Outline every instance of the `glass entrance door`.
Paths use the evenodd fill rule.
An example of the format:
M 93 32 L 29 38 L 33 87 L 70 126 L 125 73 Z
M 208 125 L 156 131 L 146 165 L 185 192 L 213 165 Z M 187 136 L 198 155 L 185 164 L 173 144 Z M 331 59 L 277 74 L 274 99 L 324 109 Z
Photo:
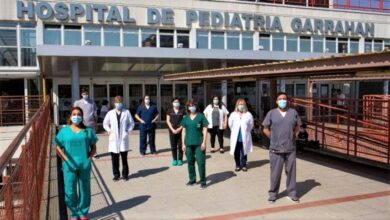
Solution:
M 143 88 L 142 84 L 130 84 L 129 87 L 129 109 L 133 117 L 134 118 L 137 108 L 142 101 L 143 93 Z
M 124 94 L 123 93 L 123 85 L 121 84 L 110 84 L 109 87 L 109 102 L 110 106 L 113 106 L 114 100 L 115 97 L 118 96 L 122 96 L 122 98 Z
M 104 101 L 108 101 L 107 98 L 107 85 L 101 85 L 95 84 L 93 85 L 94 93 L 94 100 L 98 109 L 97 113 L 98 115 L 98 121 L 101 122 L 102 122 L 104 118 L 103 119 L 100 111 L 102 106 L 102 105 Z

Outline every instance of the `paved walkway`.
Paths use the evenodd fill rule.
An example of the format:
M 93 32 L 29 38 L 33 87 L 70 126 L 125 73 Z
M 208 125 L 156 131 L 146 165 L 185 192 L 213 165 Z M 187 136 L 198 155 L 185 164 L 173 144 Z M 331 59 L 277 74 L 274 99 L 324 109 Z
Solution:
M 138 145 L 139 131 L 134 131 L 130 138 L 131 150 L 128 156 L 130 171 L 130 180 L 126 182 L 112 182 L 111 160 L 110 155 L 105 153 L 107 149 L 108 135 L 99 135 L 98 151 L 104 154 L 98 159 L 94 159 L 92 179 L 92 186 L 93 194 L 90 215 L 91 219 L 366 219 L 390 219 L 390 179 L 388 171 L 381 170 L 351 163 L 306 152 L 298 154 L 297 164 L 298 168 L 298 189 L 301 203 L 297 204 L 287 200 L 285 190 L 285 177 L 282 178 L 281 191 L 279 198 L 275 204 L 268 204 L 269 168 L 268 151 L 257 146 L 248 158 L 249 164 L 248 172 L 234 172 L 234 159 L 228 152 L 211 154 L 207 152 L 206 170 L 208 187 L 204 190 L 200 189 L 199 185 L 193 186 L 184 185 L 188 180 L 186 163 L 181 167 L 172 167 L 168 135 L 167 130 L 158 130 L 156 135 L 157 145 L 159 152 L 158 156 L 148 155 L 144 157 L 139 156 Z M 229 140 L 225 138 L 225 146 L 229 146 Z

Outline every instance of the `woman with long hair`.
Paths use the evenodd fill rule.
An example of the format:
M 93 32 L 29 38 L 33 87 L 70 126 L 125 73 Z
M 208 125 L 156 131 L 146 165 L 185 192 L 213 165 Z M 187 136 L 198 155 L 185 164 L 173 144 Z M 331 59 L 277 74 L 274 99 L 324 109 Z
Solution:
M 247 154 L 253 150 L 251 131 L 253 129 L 254 123 L 253 116 L 248 110 L 246 103 L 244 99 L 238 99 L 235 106 L 235 111 L 230 115 L 229 120 L 229 128 L 231 129 L 230 146 L 230 154 L 234 156 L 236 166 L 235 171 L 237 172 L 241 170 L 245 172 L 247 171 Z
M 71 213 L 71 219 L 75 219 L 86 220 L 91 201 L 91 186 L 90 182 L 91 168 L 91 159 L 96 152 L 96 144 L 98 140 L 94 131 L 92 128 L 87 128 L 83 123 L 83 110 L 79 107 L 75 107 L 71 109 L 68 125 L 62 128 L 57 135 L 55 139 L 57 146 L 57 152 L 63 161 L 63 167 L 65 191 L 65 202 Z
M 186 106 L 187 115 L 183 119 L 181 122 L 182 130 L 182 148 L 186 155 L 187 159 L 189 178 L 188 186 L 193 186 L 196 182 L 195 160 L 196 160 L 198 167 L 200 179 L 200 184 L 201 189 L 206 189 L 206 177 L 205 168 L 206 158 L 205 154 L 206 150 L 207 126 L 208 124 L 207 120 L 202 113 L 197 112 L 197 105 L 192 99 L 187 101 Z
M 176 97 L 172 99 L 172 108 L 167 111 L 166 122 L 168 126 L 170 141 L 173 160 L 172 161 L 172 166 L 182 166 L 183 162 L 183 158 L 182 143 L 181 138 L 182 140 L 182 127 L 180 124 L 185 114 L 183 109 L 180 108 L 180 103 L 179 98 Z
M 220 153 L 224 153 L 223 142 L 223 138 L 224 130 L 226 129 L 227 125 L 227 117 L 229 113 L 225 106 L 221 101 L 220 97 L 218 96 L 212 96 L 212 101 L 206 108 L 203 112 L 208 121 L 209 125 L 208 126 L 208 130 L 210 134 L 211 149 L 211 153 L 214 153 L 216 151 L 214 147 L 215 147 L 215 138 L 217 135 L 219 144 L 219 149 Z

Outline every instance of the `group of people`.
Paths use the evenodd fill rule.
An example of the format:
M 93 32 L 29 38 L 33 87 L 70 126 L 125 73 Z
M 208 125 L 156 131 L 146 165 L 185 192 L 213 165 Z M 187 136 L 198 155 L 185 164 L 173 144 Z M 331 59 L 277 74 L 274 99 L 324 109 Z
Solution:
M 252 115 L 248 110 L 247 104 L 244 99 L 237 99 L 233 113 L 229 113 L 219 96 L 212 96 L 212 102 L 200 113 L 197 103 L 191 99 L 186 102 L 184 109 L 180 105 L 180 101 L 177 97 L 172 99 L 172 108 L 167 111 L 167 121 L 172 154 L 172 166 L 183 166 L 183 154 L 186 155 L 189 179 L 186 185 L 191 186 L 197 183 L 195 163 L 198 167 L 200 188 L 206 189 L 206 164 L 207 134 L 210 134 L 211 153 L 219 152 L 224 154 L 223 136 L 224 132 L 229 126 L 230 132 L 230 154 L 234 156 L 236 172 L 248 170 L 247 163 L 247 156 L 253 149 L 251 131 L 254 125 L 254 120 Z M 83 98 L 75 102 L 70 114 L 68 125 L 60 130 L 56 137 L 57 151 L 63 162 L 65 189 L 65 201 L 71 212 L 71 218 L 86 220 L 91 200 L 90 183 L 91 159 L 96 153 L 96 144 L 98 140 L 94 131 L 96 111 L 93 103 L 88 97 L 88 92 L 83 90 L 81 94 Z M 287 176 L 287 187 L 288 197 L 295 202 L 299 202 L 296 190 L 295 138 L 301 124 L 300 117 L 294 109 L 288 108 L 286 93 L 278 93 L 276 102 L 278 107 L 269 111 L 262 124 L 264 134 L 270 138 L 270 148 L 271 184 L 268 201 L 272 203 L 276 201 L 279 189 L 282 169 L 284 165 Z M 111 154 L 113 177 L 114 182 L 122 179 L 127 182 L 129 171 L 127 160 L 127 154 L 129 150 L 129 134 L 133 130 L 135 123 L 129 111 L 123 107 L 123 99 L 120 95 L 114 98 L 115 107 L 106 114 L 102 126 L 109 136 L 108 150 Z M 135 119 L 139 122 L 140 138 L 140 153 L 143 157 L 146 153 L 146 147 L 149 143 L 151 154 L 156 155 L 155 136 L 156 124 L 159 118 L 159 113 L 156 106 L 151 104 L 149 96 L 145 96 L 135 115 Z M 122 161 L 122 172 L 119 171 L 119 157 Z M 219 149 L 215 148 L 216 136 L 219 144 Z

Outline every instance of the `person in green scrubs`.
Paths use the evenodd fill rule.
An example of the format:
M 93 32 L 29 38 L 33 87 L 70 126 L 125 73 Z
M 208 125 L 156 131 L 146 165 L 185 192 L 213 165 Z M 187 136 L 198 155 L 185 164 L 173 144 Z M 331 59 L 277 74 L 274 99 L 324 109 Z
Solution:
M 83 123 L 83 114 L 82 109 L 78 107 L 74 107 L 71 111 L 68 125 L 62 128 L 57 135 L 55 139 L 57 146 L 57 152 L 63 161 L 63 167 L 65 191 L 65 202 L 71 213 L 71 219 L 77 219 L 84 220 L 88 219 L 87 216 L 90 206 L 91 200 L 91 186 L 90 182 L 91 168 L 91 159 L 96 152 L 97 137 L 93 129 L 86 127 Z
M 196 182 L 195 159 L 197 163 L 200 179 L 200 187 L 205 190 L 206 186 L 206 175 L 205 170 L 206 156 L 205 158 L 206 146 L 207 130 L 208 122 L 204 115 L 198 112 L 196 103 L 192 99 L 187 101 L 186 106 L 187 115 L 183 119 L 181 122 L 182 130 L 182 148 L 186 155 L 187 159 L 189 178 L 188 186 L 193 186 Z

